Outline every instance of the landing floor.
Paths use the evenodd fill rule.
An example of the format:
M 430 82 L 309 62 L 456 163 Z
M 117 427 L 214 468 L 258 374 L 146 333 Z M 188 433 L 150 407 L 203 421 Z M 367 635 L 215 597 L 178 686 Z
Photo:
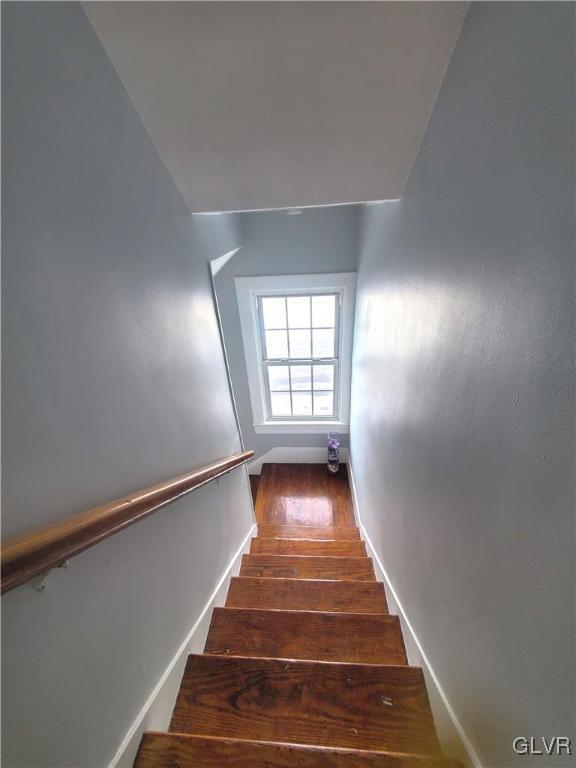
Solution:
M 329 473 L 325 464 L 264 464 L 258 487 L 255 508 L 256 517 L 258 525 L 297 525 L 351 527 L 355 524 L 346 464 L 342 464 L 337 474 L 333 475 Z

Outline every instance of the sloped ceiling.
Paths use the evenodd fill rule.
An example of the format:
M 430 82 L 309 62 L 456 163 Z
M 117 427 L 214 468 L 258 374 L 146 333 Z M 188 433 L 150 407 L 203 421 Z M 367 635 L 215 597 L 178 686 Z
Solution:
M 467 2 L 87 2 L 83 6 L 155 142 L 164 161 L 192 211 L 224 211 L 340 203 L 401 197 L 467 9 Z

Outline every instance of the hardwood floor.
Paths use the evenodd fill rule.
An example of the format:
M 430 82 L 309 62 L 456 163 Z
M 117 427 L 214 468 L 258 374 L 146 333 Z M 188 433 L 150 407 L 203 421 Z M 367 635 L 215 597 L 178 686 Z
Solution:
M 258 524 L 327 526 L 344 527 L 355 527 L 353 510 L 346 465 L 341 465 L 338 474 L 334 475 L 329 474 L 325 465 L 313 464 L 269 464 L 264 466 L 259 485 L 255 510 Z
M 243 556 L 239 576 L 231 579 L 225 606 L 214 609 L 203 655 L 189 656 L 168 733 L 145 733 L 134 768 L 415 768 L 462 768 L 458 762 L 442 757 L 421 669 L 408 665 L 399 619 L 389 615 L 383 585 L 376 581 L 373 566 L 355 524 L 345 465 L 335 477 L 322 465 L 271 465 L 264 465 L 259 483 L 252 482 L 259 535 L 251 541 L 250 553 Z

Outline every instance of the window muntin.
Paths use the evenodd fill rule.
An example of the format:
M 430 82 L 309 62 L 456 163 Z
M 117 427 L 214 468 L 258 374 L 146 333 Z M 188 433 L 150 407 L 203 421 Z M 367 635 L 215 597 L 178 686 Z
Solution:
M 262 361 L 269 418 L 285 420 L 294 419 L 318 420 L 335 418 L 338 407 L 338 355 L 340 322 L 339 311 L 339 292 L 309 294 L 258 296 L 258 303 L 261 340 Z

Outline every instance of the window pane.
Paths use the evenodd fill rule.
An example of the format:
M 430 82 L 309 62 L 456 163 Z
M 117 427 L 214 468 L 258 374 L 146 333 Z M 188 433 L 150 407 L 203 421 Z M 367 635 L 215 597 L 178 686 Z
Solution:
M 332 390 L 334 387 L 334 365 L 314 365 L 314 390 Z
M 312 396 L 310 392 L 293 392 L 292 396 L 293 408 L 293 416 L 304 416 L 312 414 Z
M 267 297 L 262 299 L 262 309 L 265 329 L 274 329 L 286 328 L 286 321 L 285 298 L 273 298 Z
M 271 404 L 271 408 L 272 416 L 291 416 L 291 399 L 289 393 L 275 392 L 270 392 Z
M 305 365 L 298 365 L 296 366 L 290 366 L 291 386 L 293 390 L 312 390 L 311 379 L 311 366 Z
M 319 416 L 329 416 L 333 415 L 333 392 L 314 392 L 314 415 Z
M 313 357 L 318 358 L 330 358 L 334 357 L 334 329 L 322 330 L 314 330 L 313 332 Z
M 288 366 L 280 366 L 277 365 L 273 366 L 268 366 L 268 373 L 270 389 L 272 392 L 277 391 L 288 391 L 290 387 L 289 384 L 289 379 Z
M 329 296 L 312 296 L 312 311 L 313 327 L 329 327 L 331 328 L 335 326 L 335 295 Z
M 310 330 L 289 330 L 290 342 L 290 358 L 311 358 L 310 341 Z
M 288 328 L 310 328 L 310 297 L 287 297 L 288 317 Z
M 287 335 L 286 331 L 265 331 L 266 343 L 267 359 L 282 359 L 288 357 Z

